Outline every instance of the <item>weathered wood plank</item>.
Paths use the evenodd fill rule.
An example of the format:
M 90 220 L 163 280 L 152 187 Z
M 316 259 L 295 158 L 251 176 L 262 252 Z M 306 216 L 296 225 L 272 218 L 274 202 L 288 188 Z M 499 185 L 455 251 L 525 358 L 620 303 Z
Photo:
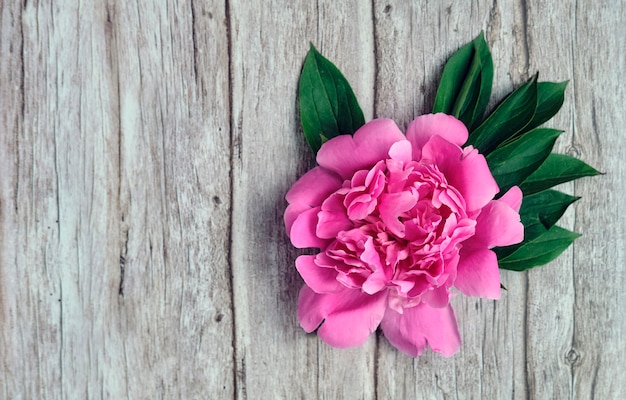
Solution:
M 625 237 L 626 175 L 621 134 L 626 121 L 622 108 L 626 99 L 624 46 L 626 2 L 590 2 L 486 1 L 413 4 L 404 1 L 292 2 L 192 1 L 130 3 L 111 0 L 79 3 L 9 2 L 0 3 L 0 346 L 0 398 L 595 398 L 623 398 L 626 394 L 618 355 L 626 352 Z M 444 60 L 483 28 L 495 59 L 493 103 L 539 69 L 541 80 L 570 80 L 564 108 L 550 125 L 565 129 L 556 151 L 578 155 L 608 175 L 563 186 L 563 190 L 583 197 L 564 218 L 563 225 L 585 235 L 551 265 L 525 273 L 503 272 L 502 281 L 508 289 L 497 302 L 457 297 L 453 299 L 464 343 L 458 355 L 447 359 L 428 351 L 415 361 L 395 350 L 380 333 L 358 349 L 338 350 L 303 332 L 296 319 L 297 294 L 302 282 L 292 263 L 301 252 L 291 248 L 282 223 L 286 190 L 315 163 L 300 132 L 296 100 L 298 75 L 310 41 L 340 67 L 350 81 L 367 117 L 393 117 L 403 129 L 415 116 L 430 111 Z
M 483 30 L 493 51 L 495 74 L 494 97 L 501 97 L 503 90 L 510 90 L 511 84 L 508 79 L 501 79 L 508 67 L 512 49 L 522 47 L 513 38 L 501 32 L 500 23 L 510 28 L 522 24 L 514 18 L 520 7 L 509 9 L 510 20 L 500 21 L 500 10 L 485 2 L 473 2 L 470 8 L 465 4 L 437 4 L 421 7 L 398 1 L 394 2 L 376 2 L 375 8 L 377 25 L 377 58 L 379 69 L 376 112 L 378 116 L 391 116 L 405 127 L 415 116 L 431 111 L 436 89 L 444 62 L 450 54 Z M 499 302 L 457 296 L 453 301 L 463 342 L 460 352 L 449 360 L 428 350 L 418 359 L 412 360 L 393 349 L 385 340 L 381 340 L 378 394 L 381 398 L 411 397 L 418 398 L 502 398 L 513 394 L 516 398 L 525 396 L 524 380 L 518 378 L 524 374 L 523 343 L 523 330 L 517 328 L 523 326 L 525 295 L 525 277 L 519 274 L 502 277 L 509 290 Z M 499 45 L 507 50 L 503 57 L 498 51 Z
M 15 72 L 6 86 L 21 90 L 21 102 L 14 105 L 20 111 L 11 117 L 16 123 L 7 133 L 13 142 L 1 153 L 8 155 L 3 169 L 12 184 L 3 186 L 3 233 L 1 275 L 3 344 L 0 349 L 3 364 L 2 393 L 8 398 L 60 398 L 66 396 L 85 397 L 102 389 L 103 371 L 97 365 L 106 365 L 108 357 L 103 344 L 108 341 L 108 304 L 114 299 L 119 275 L 118 235 L 112 230 L 117 208 L 116 198 L 107 195 L 116 182 L 116 152 L 115 135 L 111 136 L 114 113 L 105 93 L 110 90 L 106 64 L 91 62 L 102 57 L 104 36 L 89 37 L 92 26 L 78 22 L 87 16 L 104 28 L 104 19 L 90 16 L 91 9 L 12 3 L 11 9 L 3 8 L 3 17 L 13 29 L 9 33 L 16 41 L 12 51 L 3 46 L 3 58 L 15 59 Z M 99 98 L 103 93 L 100 104 L 88 98 Z M 78 46 L 82 37 L 84 46 Z
M 624 138 L 626 91 L 625 81 L 626 67 L 625 27 L 623 22 L 626 18 L 626 1 L 613 3 L 576 3 L 571 12 L 575 19 L 571 30 L 573 59 L 573 99 L 575 111 L 571 151 L 606 172 L 605 176 L 576 182 L 574 192 L 584 196 L 576 208 L 575 228 L 586 235 L 574 245 L 572 269 L 574 274 L 573 287 L 574 292 L 572 350 L 567 357 L 572 366 L 573 393 L 578 398 L 626 398 L 626 385 L 621 354 L 626 354 L 626 231 L 625 227 L 626 215 L 626 175 Z
M 346 76 L 354 90 L 366 120 L 372 119 L 374 100 L 375 76 L 374 40 L 372 13 L 372 5 L 370 1 L 347 1 L 341 2 L 325 0 L 317 3 L 320 24 L 315 35 L 310 38 L 329 60 L 337 60 L 340 69 Z M 310 339 L 317 341 L 319 378 L 318 383 L 318 397 L 330 399 L 367 399 L 375 397 L 376 353 L 377 338 L 373 335 L 362 348 L 339 350 L 330 347 L 313 335 Z M 305 154 L 309 152 L 307 145 L 297 150 Z M 302 130 L 298 129 L 298 135 Z
M 228 261 L 230 208 L 228 55 L 224 4 L 185 2 L 160 6 L 145 4 L 140 7 L 122 2 L 51 6 L 46 3 L 23 2 L 3 9 L 2 37 L 13 41 L 2 47 L 2 57 L 12 63 L 2 68 L 8 102 L 6 115 L 3 110 L 3 172 L 11 176 L 2 187 L 2 344 L 0 352 L 3 363 L 0 391 L 6 398 L 179 397 L 233 396 L 232 319 Z
M 240 398 L 372 398 L 374 391 L 374 337 L 365 348 L 342 351 L 327 347 L 313 335 L 306 335 L 296 320 L 297 295 L 302 284 L 293 264 L 299 252 L 292 250 L 285 233 L 282 214 L 286 205 L 284 195 L 294 181 L 315 164 L 300 130 L 296 101 L 298 76 L 310 42 L 331 59 L 337 60 L 352 83 L 370 118 L 373 95 L 373 41 L 370 3 L 353 1 L 340 5 L 336 2 L 320 2 L 316 5 L 306 2 L 287 3 L 276 1 L 253 7 L 245 2 L 231 2 L 232 32 L 234 164 L 233 249 L 234 292 L 236 305 L 238 393 Z
M 529 271 L 526 291 L 527 301 L 525 314 L 526 374 L 527 390 L 532 398 L 546 397 L 555 398 L 585 398 L 585 396 L 576 396 L 573 390 L 572 372 L 568 357 L 576 327 L 573 312 L 575 300 L 575 291 L 572 283 L 576 275 L 572 250 L 588 239 L 585 235 L 556 260 L 547 267 Z M 561 153 L 571 152 L 571 143 L 576 129 L 572 122 L 579 118 L 574 99 L 576 88 L 580 86 L 574 73 L 574 65 L 578 56 L 572 52 L 572 45 L 562 46 L 563 43 L 574 43 L 572 20 L 553 21 L 546 15 L 573 15 L 575 6 L 574 2 L 559 2 L 552 5 L 528 4 L 525 13 L 526 25 L 525 40 L 526 68 L 529 74 L 540 71 L 540 80 L 562 81 L 570 80 L 567 90 L 565 103 L 558 115 L 547 124 L 565 131 L 558 140 L 554 151 Z M 583 203 L 577 203 L 558 224 L 569 229 L 575 229 L 575 219 Z M 584 196 L 584 193 L 577 193 L 573 183 L 561 186 L 565 192 Z M 593 227 L 585 227 L 583 231 Z M 601 183 L 594 179 L 596 184 Z
M 221 2 L 189 2 L 158 3 L 140 6 L 120 1 L 117 11 L 117 32 L 121 125 L 121 155 L 120 210 L 122 217 L 122 234 L 126 233 L 126 264 L 121 318 L 125 336 L 125 348 L 129 355 L 142 355 L 127 360 L 129 372 L 147 370 L 152 372 L 138 374 L 132 388 L 136 397 L 143 397 L 147 393 L 157 393 L 166 398 L 198 398 L 208 396 L 229 397 L 234 393 L 232 329 L 233 319 L 229 272 L 230 180 L 228 56 L 226 10 Z
M 294 311 L 300 282 L 292 263 L 296 253 L 287 247 L 282 221 L 283 197 L 288 186 L 302 167 L 304 157 L 290 157 L 304 146 L 289 136 L 296 133 L 295 86 L 300 60 L 295 54 L 305 52 L 308 47 L 307 33 L 315 28 L 316 20 L 306 18 L 315 12 L 314 5 L 303 2 L 286 4 L 268 3 L 252 8 L 249 2 L 230 2 L 232 116 L 233 186 L 232 249 L 233 291 L 235 303 L 237 398 L 313 398 L 317 396 L 317 345 L 306 338 L 298 327 Z
M 602 390 L 596 381 L 605 373 L 596 360 L 603 358 L 604 351 L 590 343 L 594 328 L 581 321 L 599 320 L 596 313 L 602 310 L 614 321 L 601 335 L 618 350 L 625 346 L 615 335 L 623 329 L 624 312 L 615 307 L 615 299 L 622 295 L 618 291 L 606 299 L 603 293 L 606 285 L 588 273 L 585 266 L 578 264 L 576 254 L 585 254 L 588 263 L 604 264 L 607 257 L 586 245 L 588 230 L 599 229 L 588 216 L 584 224 L 578 223 L 580 215 L 590 215 L 584 200 L 563 221 L 566 227 L 575 227 L 586 234 L 573 248 L 549 266 L 523 274 L 503 272 L 502 279 L 508 290 L 498 302 L 454 298 L 464 344 L 461 352 L 449 361 L 429 353 L 413 362 L 396 353 L 385 341 L 381 341 L 378 393 L 381 397 L 464 398 L 526 398 L 586 398 L 594 392 L 596 396 L 615 396 L 615 385 L 605 385 Z M 549 7 L 543 4 L 504 2 L 473 2 L 471 8 L 464 4 L 434 5 L 418 8 L 405 2 L 375 2 L 378 64 L 376 115 L 381 116 L 393 115 L 406 125 L 415 115 L 430 111 L 441 64 L 452 51 L 484 29 L 494 57 L 494 98 L 499 98 L 539 69 L 544 80 L 561 80 L 572 79 L 565 108 L 552 124 L 570 131 L 558 142 L 557 151 L 566 152 L 576 151 L 584 159 L 603 165 L 587 153 L 597 150 L 603 140 L 612 141 L 610 132 L 597 133 L 602 124 L 592 112 L 597 95 L 591 83 L 617 81 L 624 70 L 614 64 L 603 68 L 594 63 L 595 50 L 592 43 L 604 43 L 608 59 L 623 62 L 623 51 L 606 27 L 615 26 L 608 14 L 600 13 L 596 21 L 584 16 L 597 14 L 602 6 L 591 3 L 560 2 Z M 586 364 L 576 343 L 581 334 L 586 337 L 590 361 Z M 563 190 L 579 194 L 576 189 L 581 186 L 591 188 L 600 183 L 596 180 L 584 180 L 574 185 L 565 186 Z M 602 226 L 612 228 L 609 237 L 623 238 L 623 229 L 606 218 Z M 620 265 L 622 254 L 613 252 L 610 265 Z M 624 285 L 623 273 L 615 271 L 622 279 L 613 280 L 615 289 Z M 585 287 L 586 303 L 581 303 L 578 286 Z M 593 65 L 584 73 L 579 72 L 581 63 Z M 588 303 L 596 304 L 593 318 L 589 313 Z M 612 19 L 623 14 L 623 10 L 613 10 Z M 575 140 L 575 132 L 581 132 L 585 139 Z M 386 377 L 385 372 L 395 366 L 394 374 Z M 616 239 L 612 246 L 621 248 L 620 239 Z M 573 87 L 583 87 L 581 97 Z M 586 24 L 577 36 L 583 17 Z M 620 159 L 616 153 L 607 160 Z M 586 365 L 584 375 L 578 365 Z

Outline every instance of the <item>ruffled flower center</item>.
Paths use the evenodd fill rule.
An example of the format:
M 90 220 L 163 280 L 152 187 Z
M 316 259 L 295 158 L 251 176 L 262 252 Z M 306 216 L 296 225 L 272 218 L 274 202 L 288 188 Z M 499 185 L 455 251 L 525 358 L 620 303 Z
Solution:
M 319 215 L 320 221 L 334 221 L 339 228 L 331 245 L 317 256 L 316 262 L 320 267 L 333 268 L 337 271 L 337 281 L 349 288 L 359 288 L 366 293 L 372 294 L 390 288 L 389 306 L 401 312 L 402 308 L 414 306 L 423 301 L 435 307 L 442 307 L 448 304 L 448 289 L 454 282 L 462 242 L 474 235 L 476 221 L 467 215 L 465 201 L 459 191 L 449 185 L 445 177 L 436 166 L 413 161 L 405 162 L 391 159 L 378 162 L 371 170 L 359 170 L 323 203 Z

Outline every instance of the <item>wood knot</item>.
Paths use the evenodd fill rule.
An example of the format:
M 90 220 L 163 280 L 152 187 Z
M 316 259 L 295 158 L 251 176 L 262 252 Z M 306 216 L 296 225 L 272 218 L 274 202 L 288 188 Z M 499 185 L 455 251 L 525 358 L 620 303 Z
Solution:
M 581 151 L 577 146 L 571 146 L 567 149 L 566 154 L 576 158 L 580 158 L 582 152 Z
M 580 359 L 580 354 L 574 349 L 570 349 L 567 353 L 565 357 L 567 362 L 571 365 L 573 365 L 579 361 Z

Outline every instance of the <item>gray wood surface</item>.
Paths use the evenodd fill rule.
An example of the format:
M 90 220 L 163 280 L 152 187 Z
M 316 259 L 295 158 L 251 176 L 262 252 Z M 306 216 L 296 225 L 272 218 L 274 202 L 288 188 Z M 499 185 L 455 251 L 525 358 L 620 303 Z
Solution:
M 0 399 L 164 398 L 213 399 L 393 399 L 418 398 L 431 399 L 618 399 L 626 397 L 626 374 L 622 366 L 626 347 L 626 209 L 624 129 L 626 122 L 626 1 L 487 1 L 457 2 L 357 1 L 214 1 L 131 2 L 121 1 L 28 1 L 0 1 Z M 493 104 L 538 69 L 541 80 L 570 80 L 563 109 L 549 125 L 566 130 L 555 150 L 576 155 L 607 174 L 562 186 L 564 191 L 583 197 L 565 216 L 562 224 L 585 235 L 550 265 L 523 273 L 502 271 L 502 282 L 508 289 L 499 301 L 454 297 L 463 345 L 452 359 L 429 352 L 414 360 L 395 350 L 382 335 L 373 335 L 364 347 L 345 350 L 332 349 L 299 327 L 295 311 L 301 280 L 292 264 L 299 252 L 291 247 L 282 224 L 286 190 L 315 162 L 300 132 L 296 101 L 298 75 L 310 41 L 340 67 L 352 84 L 367 117 L 391 117 L 403 128 L 417 115 L 430 111 L 444 61 L 452 52 L 484 30 L 495 61 Z

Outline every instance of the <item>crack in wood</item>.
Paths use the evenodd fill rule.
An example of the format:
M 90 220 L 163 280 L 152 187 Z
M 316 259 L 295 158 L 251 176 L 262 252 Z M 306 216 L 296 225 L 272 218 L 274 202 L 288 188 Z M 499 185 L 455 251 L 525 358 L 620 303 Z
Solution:
M 192 35 L 193 51 L 193 59 L 194 77 L 197 88 L 198 85 L 198 50 L 196 34 L 196 23 L 195 8 L 195 4 L 193 0 L 191 0 L 190 4 L 191 12 Z
M 128 247 L 129 235 L 129 231 L 127 228 L 123 234 L 125 238 L 124 242 L 120 256 L 120 277 L 118 291 L 118 296 L 124 297 L 124 286 L 126 267 Z M 122 216 L 122 222 L 124 219 Z

